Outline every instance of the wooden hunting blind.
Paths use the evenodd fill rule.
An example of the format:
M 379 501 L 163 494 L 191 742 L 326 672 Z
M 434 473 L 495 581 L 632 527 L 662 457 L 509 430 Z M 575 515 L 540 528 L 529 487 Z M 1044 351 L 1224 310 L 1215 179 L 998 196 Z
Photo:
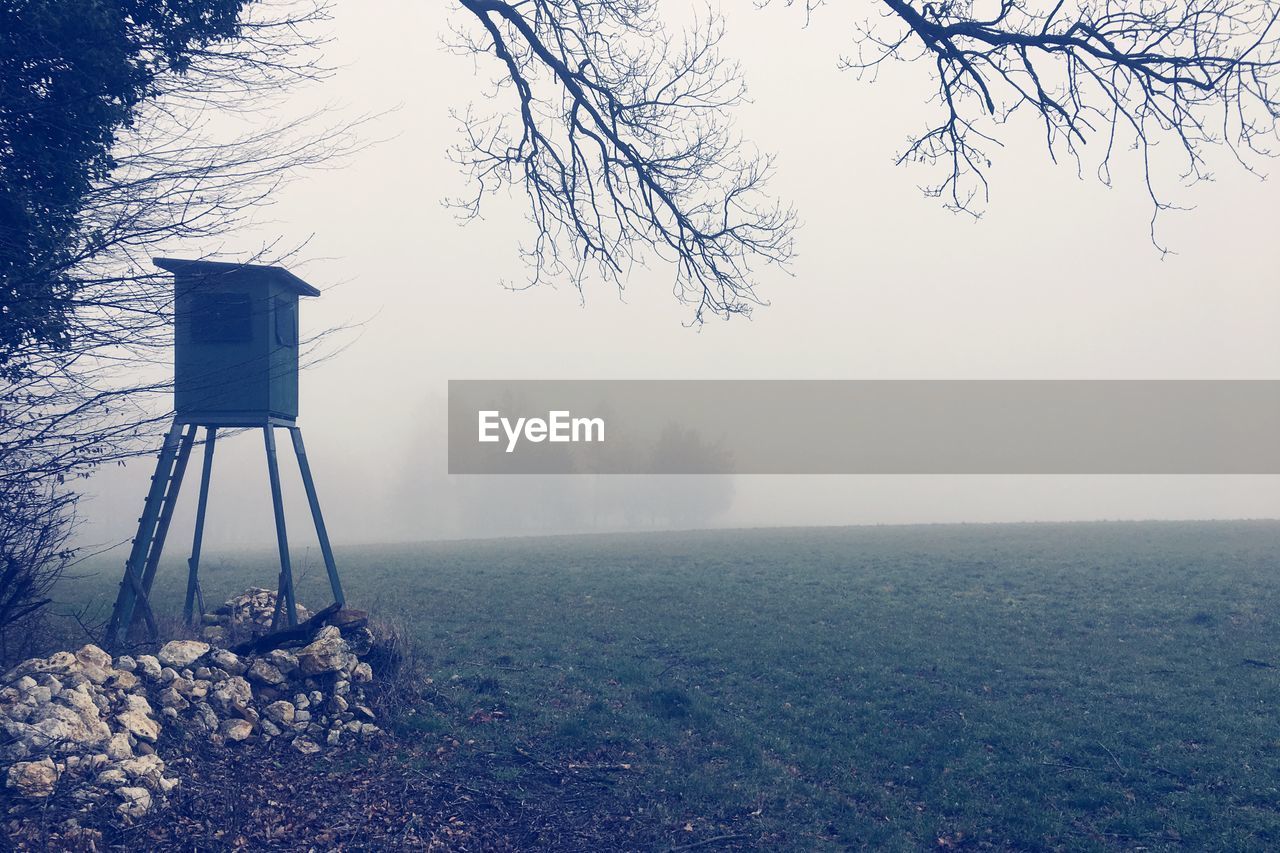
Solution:
M 268 416 L 292 420 L 298 415 L 298 303 L 301 296 L 320 296 L 320 291 L 281 267 L 158 258 L 155 265 L 175 274 L 175 409 L 178 415 L 257 418 Z
M 205 428 L 204 452 L 184 613 L 189 623 L 197 622 L 204 609 L 198 571 L 215 443 L 219 428 L 255 428 L 263 431 L 281 567 L 274 623 L 296 624 L 296 609 L 275 440 L 276 428 L 289 430 L 335 600 L 340 606 L 345 602 L 298 423 L 299 297 L 321 295 L 319 290 L 281 267 L 200 260 L 155 258 L 156 266 L 174 275 L 174 420 L 162 446 L 106 637 L 108 645 L 120 647 L 139 615 L 153 640 L 159 635 L 149 597 L 185 470 L 199 427 Z

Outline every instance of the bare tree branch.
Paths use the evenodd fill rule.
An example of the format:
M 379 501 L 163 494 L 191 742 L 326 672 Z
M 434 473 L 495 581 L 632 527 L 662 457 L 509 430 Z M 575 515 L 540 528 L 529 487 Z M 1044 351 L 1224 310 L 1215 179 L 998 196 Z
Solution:
M 676 266 L 676 297 L 694 306 L 694 321 L 747 313 L 759 302 L 750 271 L 756 262 L 784 264 L 793 256 L 794 211 L 768 200 L 763 192 L 773 161 L 748 149 L 730 130 L 725 115 L 746 95 L 736 66 L 721 59 L 717 48 L 725 30 L 719 17 L 708 12 L 677 39 L 667 33 L 653 0 L 460 0 L 475 26 L 457 31 L 452 45 L 459 53 L 492 56 L 499 67 L 498 89 L 514 99 L 512 109 L 494 116 L 458 115 L 464 140 L 452 151 L 455 161 L 474 179 L 475 195 L 452 202 L 465 218 L 478 216 L 483 198 L 503 186 L 517 186 L 525 192 L 536 236 L 524 252 L 531 268 L 531 284 L 564 277 L 580 288 L 589 267 L 621 287 L 627 271 L 650 251 Z
M 1173 158 L 1178 179 L 1186 184 L 1211 177 L 1207 159 L 1211 148 L 1222 145 L 1246 170 L 1276 153 L 1280 98 L 1276 85 L 1280 67 L 1280 5 L 1272 0 L 1120 0 L 1071 4 L 1067 0 L 1041 5 L 1014 0 L 1002 0 L 983 16 L 977 3 L 882 0 L 897 26 L 887 38 L 868 28 L 859 35 L 860 55 L 844 63 L 863 72 L 890 58 L 913 60 L 927 58 L 933 66 L 941 117 L 914 139 L 898 160 L 941 166 L 942 178 L 927 189 L 953 209 L 978 215 L 988 197 L 989 150 L 1000 146 L 1001 128 L 1017 114 L 1026 113 L 1040 124 L 1049 157 L 1072 159 L 1080 170 L 1089 165 L 1104 184 L 1111 184 L 1113 160 L 1124 147 L 1135 149 L 1143 181 L 1153 204 L 1152 239 L 1160 249 L 1154 226 L 1160 212 L 1173 207 L 1160 190 L 1165 181 L 1159 170 Z M 1163 144 L 1165 154 L 1157 163 L 1156 149 Z M 1089 142 L 1098 147 L 1089 160 Z

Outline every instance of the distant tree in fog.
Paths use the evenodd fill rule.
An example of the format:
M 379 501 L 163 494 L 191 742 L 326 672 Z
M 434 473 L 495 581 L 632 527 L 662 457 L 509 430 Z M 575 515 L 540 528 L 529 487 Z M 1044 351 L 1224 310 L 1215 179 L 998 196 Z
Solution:
M 695 430 L 671 423 L 662 430 L 651 452 L 651 470 L 660 475 L 651 478 L 651 490 L 656 493 L 655 510 L 671 526 L 702 527 L 731 506 L 734 493 L 732 456 L 722 444 L 708 440 Z
M 648 472 L 635 475 L 601 475 L 594 478 L 593 515 L 603 523 L 636 528 L 662 527 L 675 528 L 701 528 L 731 508 L 735 491 L 732 456 L 720 443 L 706 440 L 696 430 L 676 424 L 667 424 L 650 443 L 614 442 L 609 451 L 616 468 L 606 462 L 608 468 Z

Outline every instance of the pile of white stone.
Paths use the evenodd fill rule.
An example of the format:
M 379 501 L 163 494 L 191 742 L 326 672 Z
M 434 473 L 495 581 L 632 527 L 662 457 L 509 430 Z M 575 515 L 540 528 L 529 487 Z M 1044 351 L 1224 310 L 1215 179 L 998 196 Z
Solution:
M 202 639 L 214 644 L 224 644 L 230 639 L 261 634 L 271 629 L 277 595 L 275 591 L 254 586 L 229 599 L 212 613 L 202 616 Z M 312 615 L 305 607 L 297 605 L 297 621 L 308 620 Z
M 358 657 L 372 649 L 372 638 L 361 613 L 339 611 L 339 625 L 324 625 L 299 649 L 274 649 L 259 655 L 245 656 L 195 640 L 173 640 L 153 655 L 112 657 L 96 645 L 25 661 L 0 678 L 0 770 L 10 794 L 25 799 L 43 799 L 63 792 L 89 810 L 109 799 L 125 821 L 142 817 L 178 784 L 157 752 L 157 741 L 172 761 L 195 739 L 222 745 L 283 739 L 306 755 L 347 740 L 379 734 L 363 688 L 373 679 L 371 667 Z

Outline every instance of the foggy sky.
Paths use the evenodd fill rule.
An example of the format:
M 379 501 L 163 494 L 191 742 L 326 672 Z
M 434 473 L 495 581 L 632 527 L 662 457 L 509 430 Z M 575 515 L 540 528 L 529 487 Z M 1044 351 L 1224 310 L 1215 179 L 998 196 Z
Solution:
M 909 134 L 922 130 L 931 113 L 926 63 L 886 65 L 873 83 L 837 69 L 837 59 L 852 48 L 852 23 L 875 8 L 826 7 L 808 30 L 798 10 L 727 3 L 726 53 L 741 60 L 753 102 L 737 112 L 737 125 L 749 140 L 779 156 L 772 192 L 796 204 L 803 222 L 792 274 L 763 269 L 759 293 L 771 302 L 751 319 L 686 328 L 691 312 L 671 296 L 673 272 L 658 260 L 632 274 L 622 297 L 611 285 L 511 292 L 498 283 L 524 281 L 517 247 L 532 236 L 519 198 L 488 200 L 484 220 L 461 228 L 440 201 L 468 188 L 445 154 L 457 131 L 448 111 L 472 100 L 490 105 L 492 58 L 474 61 L 444 52 L 445 4 L 408 0 L 374 3 L 336 3 L 327 57 L 340 73 L 280 106 L 280 117 L 327 105 L 332 117 L 393 110 L 362 132 L 377 143 L 335 169 L 308 173 L 284 189 L 254 228 L 210 246 L 173 245 L 165 254 L 186 258 L 211 248 L 248 254 L 274 238 L 308 243 L 298 273 L 326 292 L 300 309 L 303 331 L 363 321 L 339 355 L 302 375 L 300 420 L 335 544 L 527 532 L 499 502 L 482 525 L 455 504 L 472 485 L 448 482 L 445 472 L 445 380 L 452 378 L 854 378 L 877 379 L 1276 378 L 1280 373 L 1274 189 L 1220 157 L 1212 184 L 1168 189 L 1194 212 L 1165 214 L 1159 234 L 1177 254 L 1162 259 L 1147 235 L 1151 210 L 1131 158 L 1117 164 L 1115 190 L 1049 162 L 1030 116 L 994 155 L 992 202 L 977 222 L 948 212 L 917 189 L 937 177 L 925 168 L 892 165 Z M 1141 518 L 1276 517 L 1280 488 L 1277 477 L 738 477 L 730 508 L 711 523 L 723 526 Z M 211 557 L 219 543 L 272 547 L 272 523 L 260 434 L 219 441 L 206 539 Z M 152 459 L 95 475 L 83 510 L 83 543 L 113 543 L 133 534 Z M 292 543 L 298 550 L 312 544 L 295 467 L 285 460 Z M 188 479 L 167 554 L 175 557 L 188 545 L 195 483 Z M 558 528 L 590 530 L 594 519 L 585 515 Z

